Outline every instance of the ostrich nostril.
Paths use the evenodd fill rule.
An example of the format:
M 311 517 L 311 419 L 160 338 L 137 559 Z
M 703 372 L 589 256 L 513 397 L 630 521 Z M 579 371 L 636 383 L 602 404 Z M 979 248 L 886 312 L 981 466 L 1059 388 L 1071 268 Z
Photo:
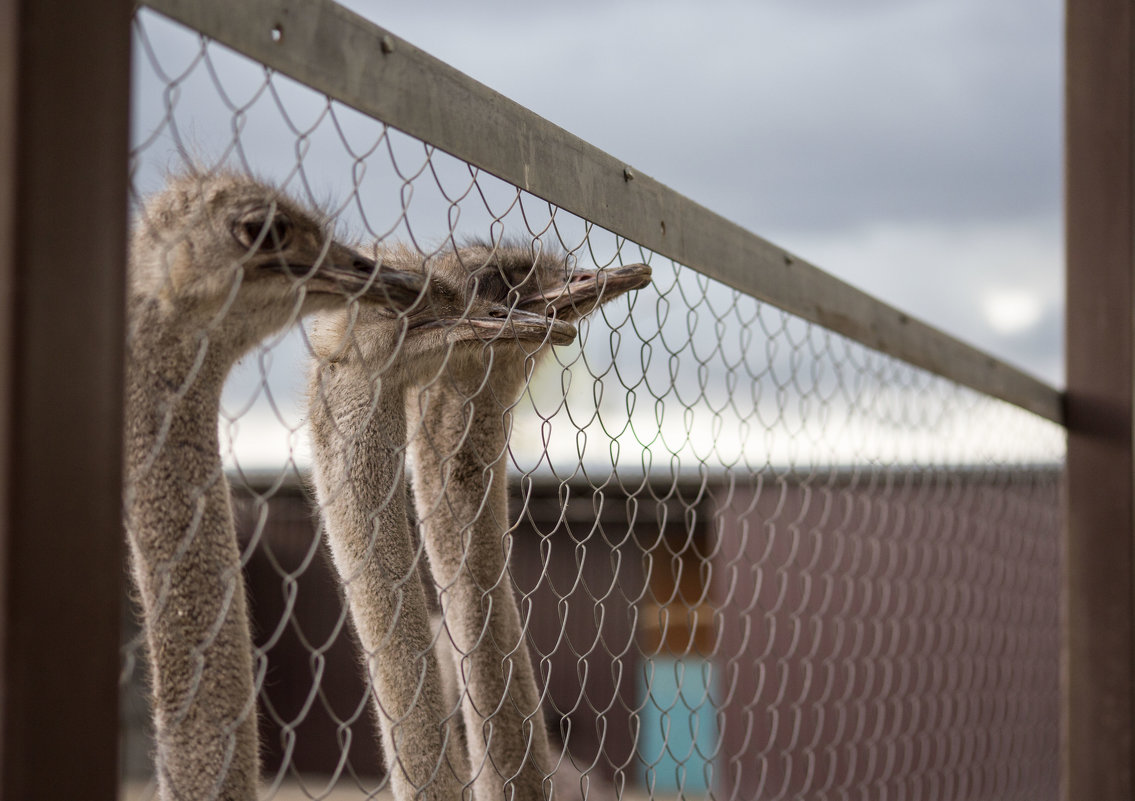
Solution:
M 376 267 L 375 262 L 361 257 L 356 257 L 352 263 L 352 267 L 357 271 L 369 274 L 373 273 Z
M 507 309 L 496 308 L 490 311 L 490 317 L 498 319 L 507 319 L 509 315 L 509 310 Z

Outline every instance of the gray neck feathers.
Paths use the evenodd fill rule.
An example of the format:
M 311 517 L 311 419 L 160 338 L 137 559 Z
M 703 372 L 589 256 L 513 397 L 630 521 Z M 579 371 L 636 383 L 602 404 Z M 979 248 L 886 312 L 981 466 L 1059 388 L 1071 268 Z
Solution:
M 415 499 L 430 560 L 439 587 L 446 625 L 453 640 L 457 675 L 468 677 L 463 696 L 463 712 L 476 798 L 543 798 L 544 772 L 553 766 L 536 681 L 507 567 L 510 547 L 507 495 L 507 448 L 511 407 L 522 390 L 525 378 L 524 361 L 503 348 L 506 358 L 496 354 L 490 369 L 452 371 L 410 397 L 408 405 Z
M 373 690 L 377 717 L 386 752 L 395 799 L 421 798 L 448 801 L 459 798 L 468 771 L 453 711 L 445 704 L 419 569 L 420 556 L 407 517 L 405 485 L 406 425 L 403 385 L 398 367 L 385 372 L 382 380 L 376 380 L 365 362 L 357 357 L 314 366 L 311 377 L 310 420 L 314 461 L 313 474 L 335 565 L 342 582 Z
M 142 312 L 128 347 L 126 385 L 126 522 L 133 570 L 143 608 L 155 717 L 160 795 L 164 799 L 255 799 L 259 775 L 253 660 L 241 568 L 228 487 L 219 454 L 217 428 L 221 389 L 234 357 L 215 340 L 203 347 L 199 339 L 163 325 L 159 316 Z

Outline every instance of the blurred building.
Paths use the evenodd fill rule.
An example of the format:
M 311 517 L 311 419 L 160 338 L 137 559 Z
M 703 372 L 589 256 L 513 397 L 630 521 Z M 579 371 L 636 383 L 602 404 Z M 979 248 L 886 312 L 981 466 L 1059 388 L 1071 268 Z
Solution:
M 957 796 L 967 776 L 983 787 L 1014 784 L 998 770 L 1055 772 L 1058 743 L 1059 472 L 1042 470 L 848 471 L 809 476 L 763 474 L 751 483 L 705 478 L 592 485 L 528 479 L 514 482 L 512 574 L 538 675 L 547 688 L 547 719 L 579 768 L 604 779 L 695 796 L 713 789 L 721 798 L 789 797 L 886 778 L 900 796 L 934 781 Z M 278 488 L 262 503 L 238 491 L 238 529 L 245 549 L 255 641 L 268 654 L 261 713 L 266 772 L 354 773 L 372 782 L 382 771 L 361 663 L 309 494 L 299 481 Z M 128 771 L 147 770 L 144 706 L 128 694 Z M 917 773 L 918 788 L 903 784 Z

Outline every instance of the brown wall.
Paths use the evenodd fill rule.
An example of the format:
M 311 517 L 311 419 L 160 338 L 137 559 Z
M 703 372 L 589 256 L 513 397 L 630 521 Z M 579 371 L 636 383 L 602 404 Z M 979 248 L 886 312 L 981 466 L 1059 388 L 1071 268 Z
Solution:
M 238 530 L 246 547 L 255 535 L 259 538 L 246 567 L 255 645 L 267 652 L 267 666 L 261 694 L 261 726 L 265 771 L 278 771 L 283 764 L 299 772 L 333 774 L 346 750 L 350 769 L 366 776 L 382 775 L 383 770 L 376 748 L 377 736 L 363 678 L 363 670 L 334 571 L 319 535 L 316 515 L 308 499 L 296 490 L 273 497 L 268 503 L 262 531 L 257 532 L 260 510 L 246 500 L 237 504 Z
M 717 496 L 718 556 L 713 582 L 723 621 L 718 658 L 725 690 L 719 793 L 722 798 L 858 797 L 1055 798 L 1058 791 L 1059 703 L 1059 490 L 1056 475 L 894 474 L 874 473 L 835 481 L 768 481 L 761 488 L 745 487 Z
M 714 785 L 720 799 L 837 796 L 842 792 L 905 797 L 1055 797 L 1058 777 L 1058 587 L 1059 475 L 1039 473 L 859 473 L 808 479 L 763 475 L 756 485 L 639 486 L 628 491 L 526 484 L 515 486 L 513 572 L 539 675 L 547 685 L 549 724 L 561 731 L 577 764 L 603 777 L 641 783 L 644 769 L 634 753 L 639 720 L 638 675 L 652 655 L 697 654 L 714 660 L 720 737 Z M 296 734 L 290 765 L 303 772 L 331 773 L 339 762 L 350 728 L 349 769 L 370 777 L 381 772 L 359 661 L 312 511 L 302 493 L 291 491 L 274 496 L 247 569 L 258 643 L 269 648 L 263 719 L 268 768 L 277 768 L 286 753 L 288 727 Z M 245 541 L 255 530 L 255 511 L 241 504 Z
M 593 494 L 591 488 L 562 490 L 557 485 L 515 486 L 511 508 L 518 521 L 513 538 L 512 572 L 540 681 L 547 689 L 546 718 L 579 766 L 609 780 L 620 770 L 637 777 L 632 718 L 637 709 L 636 674 L 640 661 L 639 610 L 667 599 L 672 562 L 689 538 L 685 504 L 678 499 L 629 501 L 622 491 Z M 350 727 L 349 769 L 371 777 L 383 774 L 375 749 L 376 737 L 355 645 L 329 558 L 318 537 L 315 513 L 306 495 L 297 487 L 277 492 L 266 504 L 261 531 L 256 532 L 262 512 L 247 500 L 237 501 L 238 528 L 245 547 L 256 538 L 246 569 L 257 647 L 265 648 L 268 656 L 261 711 L 266 771 L 278 771 L 286 758 L 297 771 L 331 774 L 342 759 L 345 729 Z M 669 626 L 670 638 L 686 642 L 681 626 Z M 559 492 L 568 492 L 567 503 L 560 503 Z

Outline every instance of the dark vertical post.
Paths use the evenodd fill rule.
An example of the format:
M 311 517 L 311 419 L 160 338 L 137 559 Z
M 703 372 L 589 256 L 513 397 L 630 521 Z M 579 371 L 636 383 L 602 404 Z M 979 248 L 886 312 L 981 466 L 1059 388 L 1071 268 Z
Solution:
M 68 0 L 0 0 L 0 796 L 4 799 L 115 799 L 117 791 L 117 698 L 119 595 L 123 572 L 120 517 L 122 332 L 128 130 L 130 0 L 73 3 Z
M 1133 259 L 1135 255 L 1135 136 L 1133 132 L 1133 6 L 1130 0 L 1068 0 L 1066 8 L 1066 131 L 1068 504 L 1065 555 L 1065 645 L 1064 798 L 1100 801 L 1132 798 L 1133 700 L 1133 619 L 1135 615 L 1135 535 L 1133 439 Z

